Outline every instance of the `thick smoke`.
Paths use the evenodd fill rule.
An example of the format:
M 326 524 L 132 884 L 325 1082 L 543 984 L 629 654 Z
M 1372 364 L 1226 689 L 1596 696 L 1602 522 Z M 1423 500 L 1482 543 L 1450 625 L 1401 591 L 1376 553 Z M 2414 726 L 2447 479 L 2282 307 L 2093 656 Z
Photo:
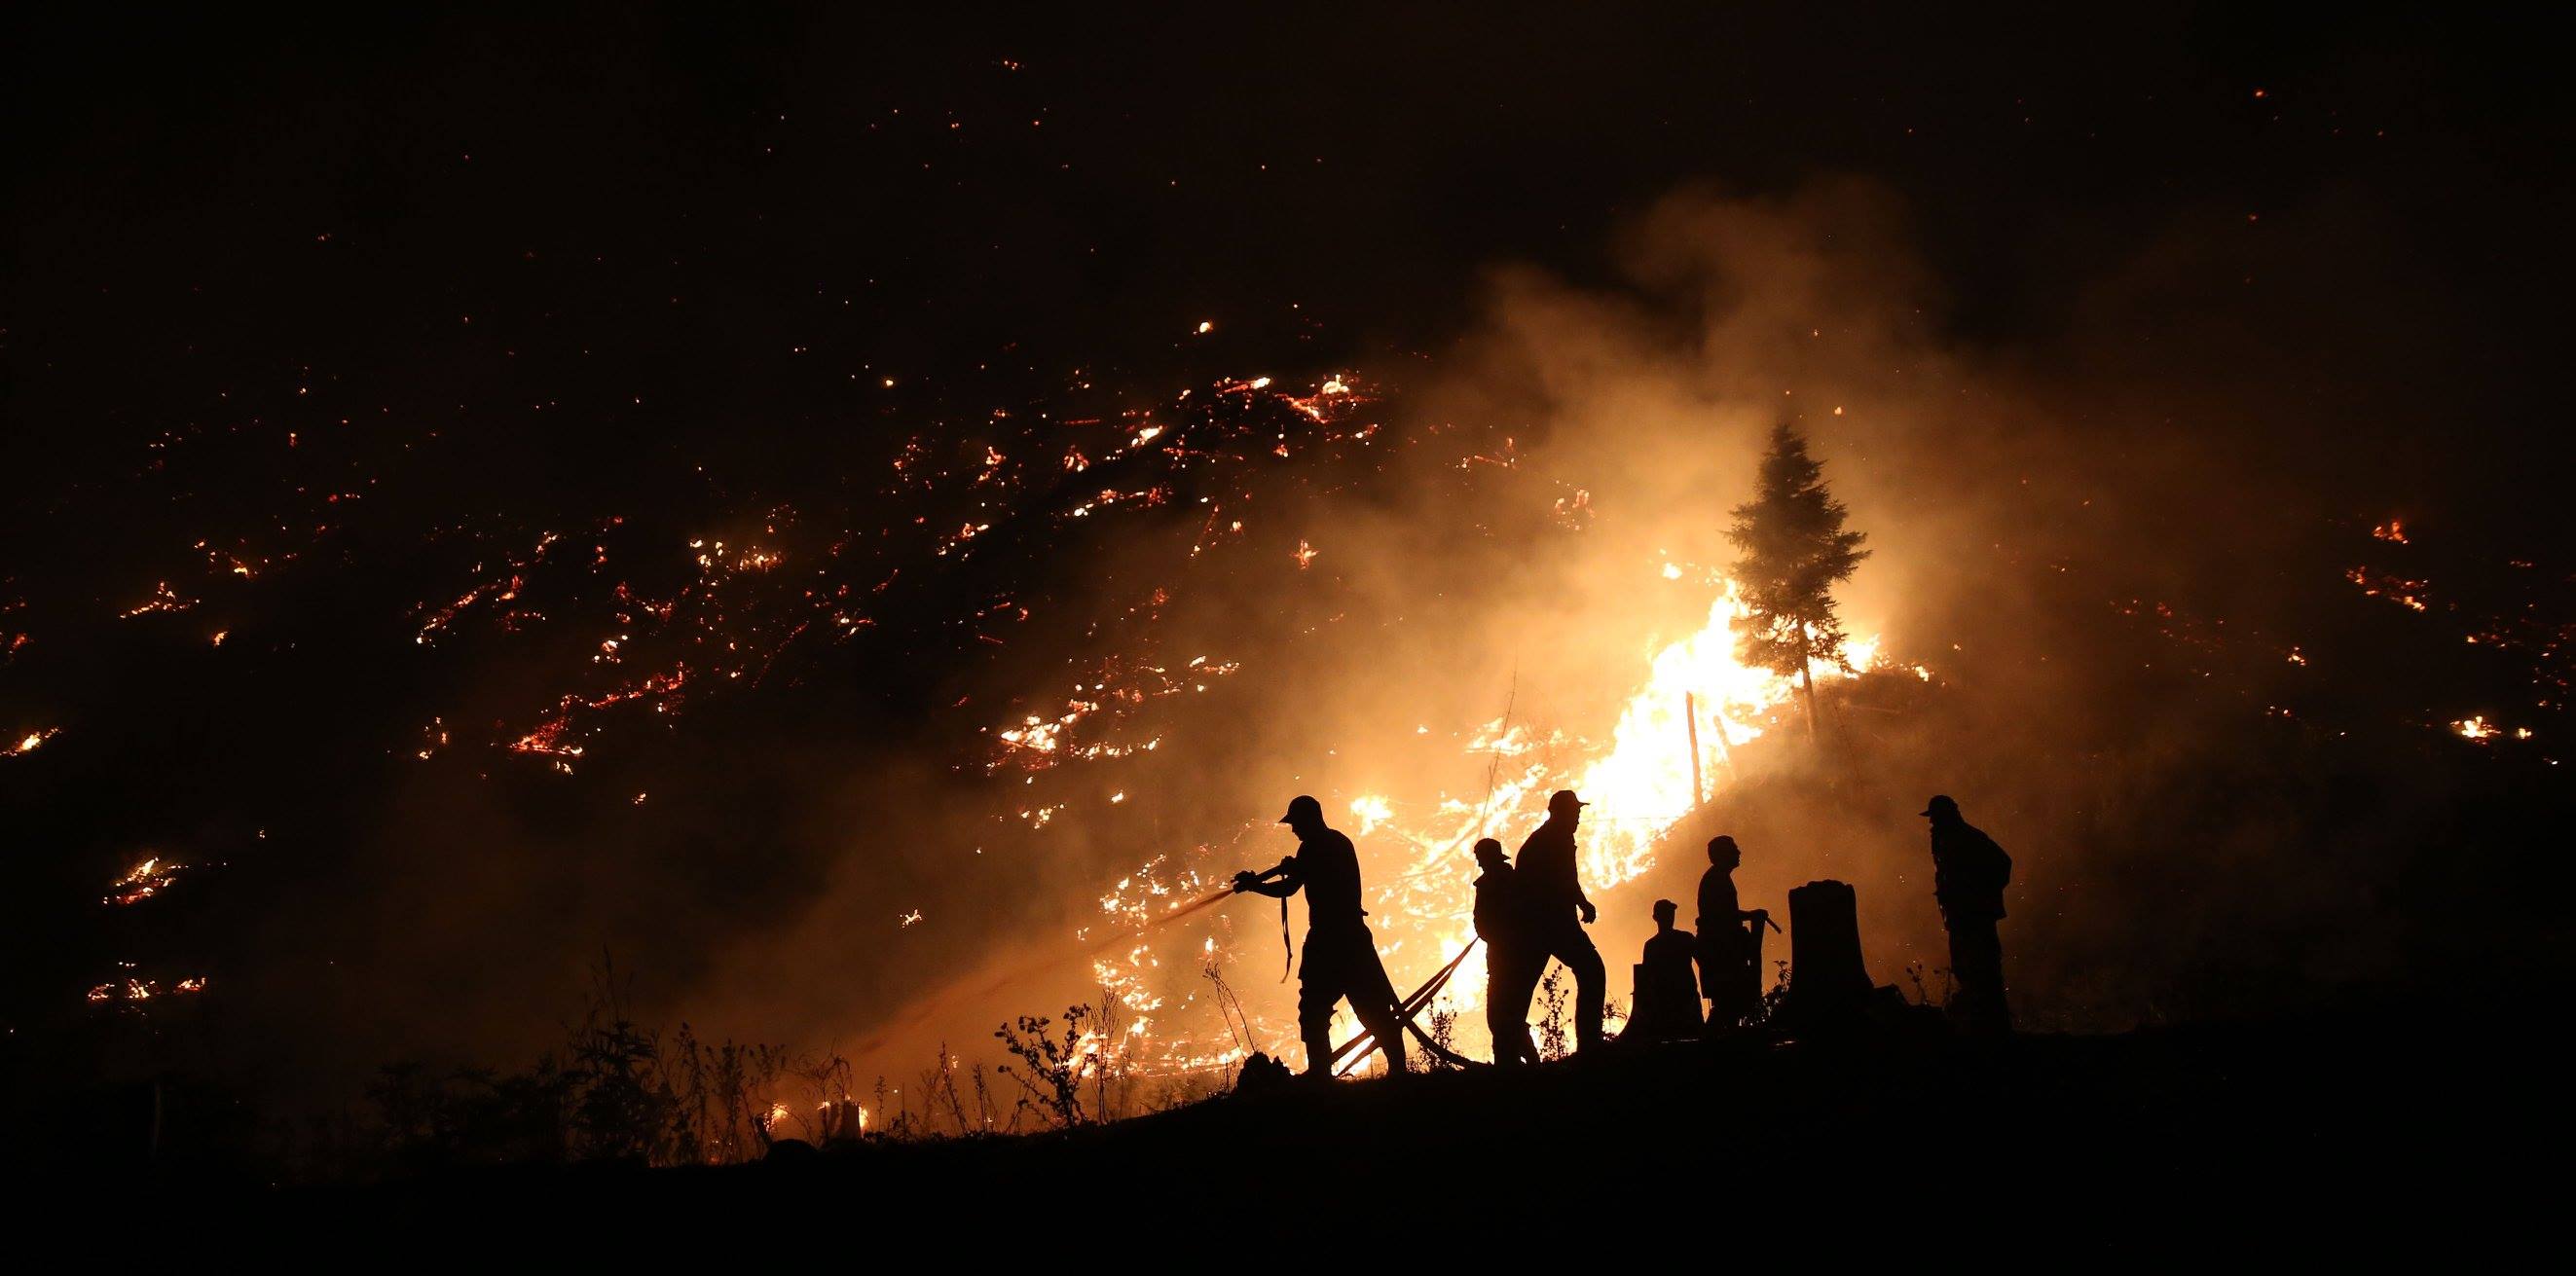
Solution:
M 863 625 L 805 639 L 664 719 L 638 705 L 564 777 L 537 760 L 464 744 L 415 763 L 407 739 L 436 712 L 469 742 L 554 701 L 562 668 L 589 668 L 597 628 L 494 625 L 419 648 L 410 607 L 493 573 L 491 545 L 420 548 L 417 529 L 453 524 L 486 476 L 375 495 L 351 518 L 378 520 L 333 594 L 290 627 L 236 626 L 266 661 L 210 699 L 202 632 L 111 667 L 168 669 L 136 702 L 180 707 L 174 739 L 241 731 L 227 767 L 171 763 L 201 788 L 91 828 L 60 894 L 114 876 L 142 845 L 238 864 L 206 875 L 210 930 L 231 935 L 218 1065 L 341 1086 L 395 1057 L 520 1060 L 547 1046 L 605 957 L 640 1019 L 848 1054 L 866 1071 L 908 1077 L 941 1046 L 990 1058 L 995 1023 L 1096 998 L 1095 956 L 1137 976 L 1155 1040 L 1230 1041 L 1200 965 L 1208 950 L 1276 1049 L 1294 1022 L 1267 901 L 1235 900 L 1137 946 L 1085 949 L 1125 928 L 1104 895 L 1164 908 L 1289 851 L 1278 808 L 1309 791 L 1358 836 L 1393 978 L 1408 987 L 1447 959 L 1412 910 L 1464 911 L 1467 848 L 1406 842 L 1536 760 L 1566 782 L 1603 749 L 1658 649 L 1705 626 L 1765 435 L 1783 419 L 1803 429 L 1873 554 L 1841 596 L 1853 632 L 1883 637 L 1879 674 L 1829 685 L 1821 748 L 1789 707 L 1713 774 L 1707 810 L 1595 808 L 1591 831 L 1675 826 L 1648 873 L 1597 898 L 1617 999 L 1658 895 L 1688 902 L 1710 833 L 1744 843 L 1743 898 L 1784 916 L 1787 889 L 1822 876 L 1855 883 L 1872 974 L 1905 987 L 1946 965 L 1919 818 L 1923 797 L 1950 792 L 2018 861 L 2004 937 L 2015 998 L 2033 1023 L 2089 1027 L 2284 1003 L 2403 972 L 2425 949 L 2412 917 L 2480 873 L 2465 806 L 2489 781 L 2443 726 L 2469 713 L 2528 712 L 2527 683 L 2462 670 L 2458 629 L 2354 589 L 2373 523 L 2400 513 L 2468 541 L 2479 444 L 2441 452 L 2411 441 L 2449 402 L 2392 367 L 2439 368 L 2450 313 L 2367 216 L 2329 197 L 2230 247 L 2197 220 L 2069 285 L 2058 330 L 2003 341 L 1965 321 L 1891 191 L 1849 179 L 1764 198 L 1682 190 L 1624 227 L 1605 282 L 1497 264 L 1475 319 L 1436 355 L 1350 369 L 1210 368 L 1177 406 L 1155 386 L 1103 388 L 1120 439 L 1154 412 L 1177 432 L 1123 460 L 1001 491 L 962 479 L 940 519 L 989 525 L 958 552 L 858 574 Z M 727 616 L 759 615 L 880 517 L 888 441 L 874 435 L 658 490 L 619 473 L 554 528 L 627 517 L 600 537 L 618 571 L 699 538 L 780 549 L 791 572 L 728 584 Z M 1274 373 L 1300 393 L 1339 370 L 1368 398 L 1325 430 L 1270 402 L 1284 454 L 1216 465 L 1188 432 L 1214 378 Z M 903 423 L 954 454 L 920 464 L 973 478 L 986 451 L 1025 445 L 988 402 Z M 1125 752 L 1037 768 L 994 733 L 1086 698 L 1103 704 L 1066 737 Z M 2385 263 L 2337 314 L 2222 291 L 2356 261 Z M 178 832 L 226 784 L 301 817 Z M 281 683 L 318 698 L 370 686 L 374 705 L 289 721 L 275 716 Z M 1551 742 L 1505 766 L 1473 746 L 1493 723 Z M 1169 492 L 1080 520 L 1063 513 L 1106 487 Z M 63 793 L 121 794 L 128 773 L 101 765 Z M 1350 801 L 1383 796 L 1396 818 L 1366 832 Z M 1526 808 L 1486 822 L 1509 847 L 1529 831 Z M 62 716 L 97 735 L 107 710 L 68 703 Z
M 2033 1023 L 2111 1028 L 2174 1013 L 2276 1005 L 2403 968 L 2393 889 L 2424 807 L 2456 779 L 2423 753 L 2424 722 L 2393 698 L 2289 658 L 2377 641 L 2385 608 L 2348 596 L 2341 566 L 2389 500 L 2382 472 L 2342 473 L 2324 445 L 2404 426 L 2403 404 L 2366 429 L 2282 391 L 2283 369 L 2221 355 L 2243 316 L 2205 321 L 2173 282 L 2168 247 L 2103 272 L 2049 339 L 2002 347 L 1957 333 L 1939 275 L 1913 251 L 1902 201 L 1873 183 L 1846 179 L 1770 199 L 1681 191 L 1626 227 L 1606 287 L 1506 265 L 1491 272 L 1483 319 L 1392 394 L 1383 456 L 1361 469 L 1285 464 L 1217 518 L 1249 524 L 1235 552 L 1211 566 L 1148 536 L 1069 565 L 1108 602 L 1080 629 L 1093 634 L 1145 581 L 1174 586 L 1152 640 L 1156 658 L 1240 661 L 1220 690 L 1140 710 L 1129 734 L 1162 741 L 1150 760 L 1070 766 L 1039 781 L 1079 795 L 989 893 L 955 901 L 997 923 L 948 948 L 899 940 L 853 960 L 868 1008 L 816 1004 L 835 953 L 887 902 L 869 887 L 886 855 L 966 857 L 971 827 L 853 842 L 816 906 L 751 939 L 703 995 L 896 1069 L 982 1036 L 998 1018 L 1092 995 L 1073 929 L 1115 932 L 1093 901 L 1147 861 L 1206 870 L 1203 884 L 1289 850 L 1274 807 L 1312 791 L 1338 816 L 1354 794 L 1386 795 L 1404 815 L 1485 791 L 1491 759 L 1462 746 L 1496 718 L 1564 736 L 1561 777 L 1600 749 L 1656 649 L 1701 627 L 1766 433 L 1784 419 L 1805 430 L 1873 554 L 1841 597 L 1854 633 L 1884 636 L 1881 674 L 1830 693 L 1825 745 L 1811 754 L 1792 713 L 1739 755 L 1707 812 L 1595 810 L 1595 822 L 1679 823 L 1646 877 L 1604 895 L 1599 938 L 1619 998 L 1656 895 L 1690 900 L 1702 838 L 1726 830 L 1745 843 L 1744 898 L 1783 916 L 1788 887 L 1828 875 L 1856 883 L 1875 977 L 1939 994 L 1945 964 L 1919 805 L 1948 791 L 2018 859 L 2007 939 L 2015 995 Z M 1238 900 L 1216 916 L 1227 976 L 1274 1032 L 1289 1032 L 1292 985 L 1275 985 L 1267 902 Z M 1156 940 L 1157 1031 L 1215 1035 L 1193 931 Z M 1381 909 L 1419 854 L 1392 828 L 1359 839 Z M 2372 233 L 2330 202 L 2293 219 L 2344 259 Z M 1391 973 L 1408 987 L 1447 955 L 1386 937 Z M 1516 846 L 1528 823 L 1516 814 L 1485 830 Z M 2368 352 L 2350 348 L 2307 365 L 2319 377 Z M 1447 887 L 1464 909 L 1461 845 Z M 2266 268 L 2302 269 L 2263 246 Z

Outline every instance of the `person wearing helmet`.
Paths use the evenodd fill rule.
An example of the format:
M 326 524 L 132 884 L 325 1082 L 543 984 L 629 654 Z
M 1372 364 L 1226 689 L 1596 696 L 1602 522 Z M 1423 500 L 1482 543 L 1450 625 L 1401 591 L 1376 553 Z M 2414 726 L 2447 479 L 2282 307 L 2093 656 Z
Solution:
M 1966 823 L 1955 800 L 1946 795 L 1935 795 L 1921 814 L 1930 820 L 1931 849 L 1935 863 L 1935 892 L 1949 938 L 1952 976 L 1957 985 L 1948 1008 L 1965 1031 L 1980 1035 L 2004 1035 L 2012 1030 L 2005 990 L 1997 922 L 2005 916 L 2003 893 L 2011 878 L 2011 858 L 1984 832 Z
M 1361 880 L 1355 849 L 1348 837 L 1326 825 L 1319 801 L 1302 795 L 1293 799 L 1280 823 L 1290 826 L 1299 838 L 1299 850 L 1267 873 L 1240 872 L 1233 878 L 1235 890 L 1284 899 L 1303 890 L 1309 909 L 1309 927 L 1300 964 L 1299 1020 L 1309 1078 L 1329 1078 L 1333 1048 L 1329 1031 L 1335 1005 L 1346 998 L 1384 1056 L 1390 1075 L 1406 1071 L 1406 1055 L 1397 998 L 1377 952 L 1361 906 Z
M 1526 839 L 1516 858 L 1519 881 L 1531 909 L 1534 964 L 1542 970 L 1549 956 L 1568 967 L 1577 982 L 1575 1025 L 1578 1050 L 1589 1050 L 1601 1042 L 1606 986 L 1606 965 L 1583 927 L 1597 920 L 1597 910 L 1580 885 L 1575 836 L 1584 803 L 1573 790 L 1559 790 L 1549 800 L 1547 820 Z M 1520 990 L 1512 1008 L 1525 1019 L 1530 989 Z

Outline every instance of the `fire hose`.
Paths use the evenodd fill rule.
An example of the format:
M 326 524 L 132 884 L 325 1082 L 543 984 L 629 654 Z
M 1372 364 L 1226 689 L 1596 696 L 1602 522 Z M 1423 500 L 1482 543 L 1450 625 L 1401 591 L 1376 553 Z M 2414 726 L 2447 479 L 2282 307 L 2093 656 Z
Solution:
M 1472 940 L 1445 966 L 1395 1007 L 1398 1021 L 1432 1055 L 1459 1067 L 1481 1066 L 1479 1062 L 1460 1055 L 1432 1040 L 1414 1020 L 1454 973 L 1478 941 Z M 1336 1075 L 1343 1075 L 1356 1065 L 1360 1051 L 1375 1041 L 1373 1033 L 1365 1031 L 1334 1050 L 1326 1062 L 1327 1067 L 1341 1066 Z M 1284 894 L 1280 899 L 1283 952 L 1283 983 L 1294 958 Z M 1293 856 L 1268 869 L 1249 876 L 1252 882 L 1270 881 L 1293 869 Z M 1184 912 L 1200 908 L 1208 901 L 1202 901 Z M 1240 884 L 1227 893 L 1241 892 Z
M 1294 958 L 1286 895 L 1278 896 L 1283 949 L 1283 971 L 1280 982 L 1285 983 L 1293 968 Z M 1264 882 L 1280 877 L 1293 869 L 1295 862 L 1293 857 L 1284 857 L 1279 864 L 1250 877 L 1253 882 Z M 1245 888 L 1240 883 L 1232 888 L 1232 893 L 1242 892 Z
M 1456 1067 L 1486 1066 L 1449 1050 L 1428 1036 L 1414 1020 L 1445 985 L 1480 940 L 1472 939 L 1449 962 L 1396 1007 L 1399 1026 L 1411 1033 L 1427 1052 Z M 1374 1042 L 1374 1034 L 1364 1028 L 1361 1033 L 1333 1050 L 1326 1065 L 1335 1068 L 1335 1076 L 1347 1075 L 1365 1057 L 1364 1050 Z
M 1238 892 L 1228 889 L 1206 896 L 1133 930 L 1111 936 L 1093 945 L 1089 952 L 1097 952 L 1107 947 L 1136 938 L 1229 899 Z

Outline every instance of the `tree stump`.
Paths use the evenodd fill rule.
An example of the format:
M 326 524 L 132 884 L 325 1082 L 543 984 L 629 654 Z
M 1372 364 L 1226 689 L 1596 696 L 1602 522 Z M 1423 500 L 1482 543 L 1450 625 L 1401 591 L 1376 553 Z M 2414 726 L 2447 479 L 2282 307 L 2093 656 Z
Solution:
M 1823 879 L 1789 891 L 1791 963 L 1790 985 L 1782 1012 L 1783 1026 L 1792 1031 L 1815 1032 L 1858 1021 L 1865 1013 L 1872 986 L 1864 965 L 1857 923 L 1856 894 L 1850 884 Z

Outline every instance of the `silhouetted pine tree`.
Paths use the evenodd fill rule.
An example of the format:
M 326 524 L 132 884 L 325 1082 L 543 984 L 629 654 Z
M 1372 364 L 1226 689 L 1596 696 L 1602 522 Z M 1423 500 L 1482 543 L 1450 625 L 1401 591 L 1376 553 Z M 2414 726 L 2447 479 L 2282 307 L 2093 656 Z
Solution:
M 1847 508 L 1831 497 L 1821 477 L 1822 464 L 1809 456 L 1804 437 L 1786 422 L 1776 426 L 1760 470 L 1756 500 L 1736 508 L 1729 536 L 1743 555 L 1733 570 L 1748 612 L 1735 622 L 1739 656 L 1748 663 L 1797 676 L 1806 705 L 1811 740 L 1818 729 L 1811 666 L 1819 659 L 1849 669 L 1832 588 L 1851 576 L 1868 551 L 1858 549 L 1865 535 L 1844 530 Z

